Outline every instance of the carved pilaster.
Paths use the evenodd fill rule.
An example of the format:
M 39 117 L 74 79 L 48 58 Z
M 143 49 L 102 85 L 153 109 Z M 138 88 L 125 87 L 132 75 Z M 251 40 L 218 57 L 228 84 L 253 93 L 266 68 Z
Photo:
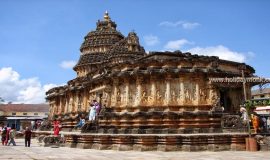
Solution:
M 213 105 L 218 102 L 216 101 L 219 101 L 219 97 L 217 92 L 216 87 L 215 88 L 212 84 L 210 87 L 210 91 L 208 101 L 209 104 Z
M 69 111 L 69 98 L 70 97 L 66 96 L 65 105 L 65 113 L 68 113 Z
M 88 100 L 88 91 L 87 93 L 86 89 L 84 89 L 83 93 L 82 97 L 83 95 L 83 102 L 82 106 L 83 104 L 83 109 L 84 111 L 88 111 L 88 105 L 89 107 Z
M 78 108 L 82 106 L 79 106 L 80 101 L 79 103 L 79 93 L 77 90 L 74 94 L 74 99 L 75 99 L 74 104 L 73 108 L 74 106 L 73 110 L 76 112 L 80 110 L 82 108 Z
M 164 101 L 165 105 L 169 105 L 171 101 L 171 77 L 166 77 L 165 88 L 166 86 L 165 91 L 165 100 Z
M 197 79 L 199 78 L 195 79 L 195 88 L 194 99 L 194 103 L 195 105 L 199 105 L 200 98 L 199 94 L 200 96 L 199 89 L 200 89 L 199 86 L 199 79 Z
M 180 105 L 184 105 L 184 99 L 185 95 L 184 90 L 184 79 L 182 78 L 180 78 L 179 82 L 180 80 L 180 88 L 179 92 L 178 101 Z
M 59 114 L 61 114 L 63 109 L 62 102 L 62 96 L 59 96 Z
M 65 104 L 66 100 L 66 97 L 64 95 L 62 98 L 62 113 L 65 113 L 66 111 L 66 102 Z
M 125 92 L 124 91 L 125 95 L 124 98 L 125 96 L 124 102 L 124 106 L 128 106 L 129 104 L 129 80 L 127 79 L 124 80 L 125 86 L 125 90 L 124 88 Z
M 142 86 L 143 78 L 139 77 L 138 77 L 136 81 L 136 87 L 137 85 L 136 92 L 135 106 L 139 106 L 141 104 L 142 94 Z
M 150 81 L 151 85 L 151 94 L 148 98 L 148 100 L 149 104 L 153 105 L 156 101 L 156 89 L 157 91 L 156 86 L 156 82 L 157 78 L 155 77 L 151 77 L 151 83 Z
M 113 82 L 113 92 L 111 98 L 111 106 L 116 106 L 117 104 L 117 97 L 118 89 L 117 91 L 118 84 L 118 80 L 115 79 Z

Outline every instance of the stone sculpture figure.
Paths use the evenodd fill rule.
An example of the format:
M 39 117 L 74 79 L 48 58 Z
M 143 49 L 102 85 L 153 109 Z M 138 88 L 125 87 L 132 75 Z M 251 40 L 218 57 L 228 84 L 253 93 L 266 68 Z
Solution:
M 121 102 L 121 99 L 120 90 L 118 89 L 116 97 L 117 103 Z
M 172 102 L 176 102 L 177 100 L 176 94 L 174 90 L 173 90 L 171 94 L 171 98 Z
M 157 90 L 156 99 L 158 103 L 161 103 L 162 97 L 160 94 L 160 92 L 161 91 Z
M 142 100 L 143 103 L 147 102 L 148 98 L 148 97 L 145 90 L 142 92 L 141 102 Z

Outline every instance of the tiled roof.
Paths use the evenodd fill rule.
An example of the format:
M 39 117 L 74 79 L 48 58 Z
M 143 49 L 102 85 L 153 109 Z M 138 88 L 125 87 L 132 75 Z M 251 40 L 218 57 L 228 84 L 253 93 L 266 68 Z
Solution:
M 261 90 L 260 89 L 254 90 L 252 91 L 252 95 L 258 95 L 263 94 L 270 93 L 270 88 L 266 88 Z
M 0 104 L 0 111 L 9 112 L 49 112 L 49 105 L 47 104 Z

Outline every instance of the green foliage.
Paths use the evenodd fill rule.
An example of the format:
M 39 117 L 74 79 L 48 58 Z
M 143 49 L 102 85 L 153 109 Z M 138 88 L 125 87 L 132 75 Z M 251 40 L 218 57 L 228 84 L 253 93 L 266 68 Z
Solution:
M 264 106 L 268 104 L 268 101 L 266 100 L 264 100 L 263 103 Z
M 256 106 L 257 104 L 257 102 L 255 101 L 253 101 L 253 105 Z
M 4 103 L 5 101 L 1 96 L 0 99 L 0 104 Z
M 250 101 L 252 100 L 247 100 L 245 103 L 245 107 L 249 116 L 250 116 L 251 112 L 254 110 L 257 103 L 255 102 Z

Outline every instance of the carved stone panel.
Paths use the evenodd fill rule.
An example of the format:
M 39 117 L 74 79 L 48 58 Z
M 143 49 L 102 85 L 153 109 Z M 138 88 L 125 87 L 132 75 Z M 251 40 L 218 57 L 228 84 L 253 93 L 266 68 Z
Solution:
M 156 85 L 157 83 L 156 90 L 156 99 L 155 97 L 156 101 L 155 105 L 159 105 L 160 106 L 164 104 L 165 94 L 165 86 L 164 82 L 157 82 Z
M 197 98 L 196 89 L 196 84 L 192 82 L 184 82 L 184 104 L 187 105 L 192 105 Z
M 179 104 L 180 98 L 180 86 L 179 79 L 175 79 L 171 81 L 171 83 L 170 88 L 171 86 L 170 92 L 171 90 L 170 99 L 170 105 L 179 105 L 180 103 Z

